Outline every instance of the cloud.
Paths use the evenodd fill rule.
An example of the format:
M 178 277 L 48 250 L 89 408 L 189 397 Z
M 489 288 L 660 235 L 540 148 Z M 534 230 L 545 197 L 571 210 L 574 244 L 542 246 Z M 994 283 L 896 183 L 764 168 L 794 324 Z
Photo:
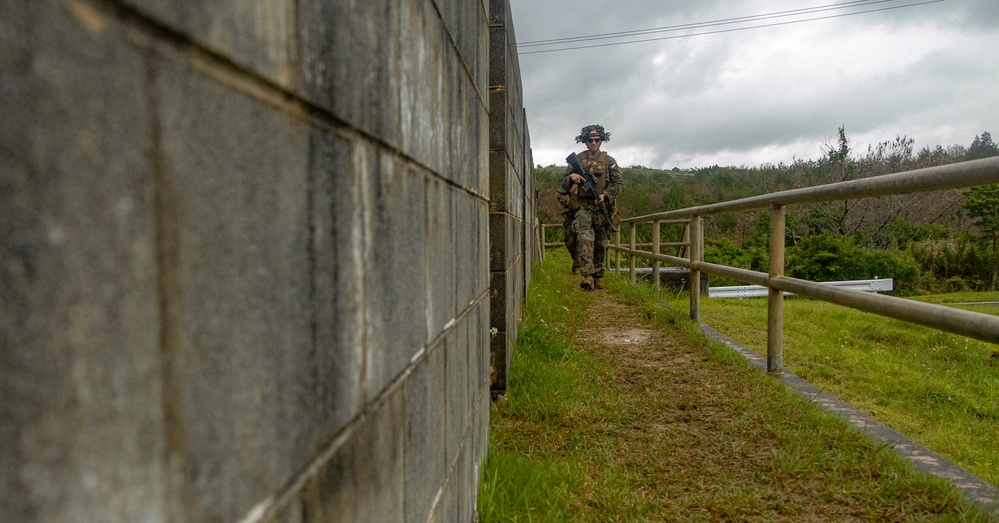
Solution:
M 844 125 L 856 151 L 903 134 L 916 139 L 916 147 L 970 143 L 975 136 L 999 123 L 999 95 L 993 87 L 999 79 L 992 56 L 999 43 L 999 3 L 993 0 L 945 1 L 904 9 L 763 28 L 631 44 L 521 56 L 526 108 L 536 164 L 560 163 L 567 153 L 578 148 L 572 139 L 585 124 L 600 123 L 614 134 L 607 148 L 624 165 L 640 164 L 653 167 L 695 167 L 703 165 L 755 165 L 819 157 L 822 145 L 835 140 L 839 126 Z M 561 1 L 511 0 L 517 35 L 524 41 L 606 33 L 728 19 L 762 13 L 774 13 L 834 4 L 802 4 L 788 0 L 740 4 L 741 12 L 719 1 L 673 3 L 620 0 L 610 8 L 564 10 Z M 879 6 L 904 5 L 905 1 L 878 1 Z M 600 40 L 586 45 L 610 43 L 614 40 Z M 657 36 L 679 36 L 676 31 Z M 727 30 L 741 26 L 715 26 Z

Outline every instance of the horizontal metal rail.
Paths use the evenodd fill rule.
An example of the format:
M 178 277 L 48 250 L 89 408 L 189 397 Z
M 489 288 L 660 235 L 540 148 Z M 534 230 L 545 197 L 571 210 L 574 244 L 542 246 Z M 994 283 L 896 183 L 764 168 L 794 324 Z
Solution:
M 906 321 L 992 343 L 999 343 L 999 317 L 955 308 L 855 290 L 827 286 L 814 282 L 782 276 L 769 279 L 769 287 L 810 297 L 859 310 Z
M 844 288 L 835 287 L 820 283 L 783 276 L 772 278 L 766 273 L 704 262 L 691 263 L 688 259 L 636 250 L 620 249 L 629 254 L 657 260 L 708 273 L 832 303 L 945 331 L 992 343 L 999 343 L 999 317 L 950 307 Z

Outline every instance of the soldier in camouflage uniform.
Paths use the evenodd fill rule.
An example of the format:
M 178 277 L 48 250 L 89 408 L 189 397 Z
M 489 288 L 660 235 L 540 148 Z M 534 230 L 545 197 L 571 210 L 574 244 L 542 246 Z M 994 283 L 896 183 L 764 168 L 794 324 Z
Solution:
M 601 280 L 604 274 L 604 262 L 606 249 L 610 235 L 610 223 L 600 210 L 597 201 L 602 200 L 609 209 L 614 209 L 614 202 L 622 187 L 622 180 L 619 167 L 615 159 L 599 149 L 602 143 L 609 140 L 610 135 L 601 125 L 590 125 L 582 128 L 580 135 L 576 137 L 576 142 L 585 143 L 588 150 L 577 154 L 582 167 L 593 175 L 597 194 L 590 193 L 582 185 L 584 178 L 568 168 L 563 176 L 560 192 L 560 202 L 564 196 L 569 202 L 567 208 L 577 208 L 568 231 L 574 235 L 575 243 L 574 266 L 577 265 L 583 277 L 580 286 L 583 290 L 602 289 Z

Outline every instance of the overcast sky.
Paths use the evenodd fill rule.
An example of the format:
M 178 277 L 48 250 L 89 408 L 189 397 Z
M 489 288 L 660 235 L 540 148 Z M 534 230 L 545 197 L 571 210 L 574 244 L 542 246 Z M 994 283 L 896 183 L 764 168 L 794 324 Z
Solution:
M 623 166 L 641 165 L 658 168 L 694 168 L 714 165 L 747 167 L 821 158 L 824 144 L 837 144 L 839 126 L 844 126 L 855 157 L 865 154 L 869 146 L 904 135 L 915 140 L 915 148 L 970 144 L 974 137 L 985 131 L 999 137 L 999 0 L 628 0 L 598 1 L 511 0 L 531 143 L 536 165 L 564 164 L 565 155 L 584 148 L 573 140 L 585 124 L 600 123 L 613 135 L 604 148 Z M 532 42 L 653 29 L 674 28 L 663 32 L 544 45 L 524 45 Z M 597 47 L 530 54 L 556 47 Z M 623 41 L 654 38 L 660 40 L 613 45 Z

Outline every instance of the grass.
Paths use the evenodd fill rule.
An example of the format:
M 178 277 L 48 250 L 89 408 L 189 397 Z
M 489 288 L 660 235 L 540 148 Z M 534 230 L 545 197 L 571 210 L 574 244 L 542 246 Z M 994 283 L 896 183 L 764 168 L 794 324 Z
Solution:
M 909 437 L 943 455 L 992 484 L 999 484 L 999 381 L 999 349 L 995 345 L 813 300 L 796 298 L 786 300 L 783 357 L 784 367 L 868 413 Z M 701 320 L 732 337 L 760 354 L 766 354 L 766 299 L 724 300 L 702 300 Z M 932 303 L 951 304 L 968 302 L 999 301 L 999 293 L 962 293 L 918 299 Z M 957 305 L 963 308 L 994 314 L 999 312 L 999 307 Z
M 580 293 L 577 278 L 568 274 L 568 259 L 555 250 L 544 266 L 535 268 L 512 365 L 508 394 L 492 406 L 488 458 L 478 496 L 479 517 L 482 522 L 577 521 L 988 521 L 987 515 L 962 499 L 950 484 L 916 472 L 910 464 L 756 370 L 723 345 L 710 342 L 686 318 L 686 307 L 669 307 L 671 297 L 646 286 L 632 286 L 619 279 L 609 279 L 609 291 Z M 599 333 L 612 332 L 622 326 L 640 330 L 649 340 L 645 345 L 602 343 Z

